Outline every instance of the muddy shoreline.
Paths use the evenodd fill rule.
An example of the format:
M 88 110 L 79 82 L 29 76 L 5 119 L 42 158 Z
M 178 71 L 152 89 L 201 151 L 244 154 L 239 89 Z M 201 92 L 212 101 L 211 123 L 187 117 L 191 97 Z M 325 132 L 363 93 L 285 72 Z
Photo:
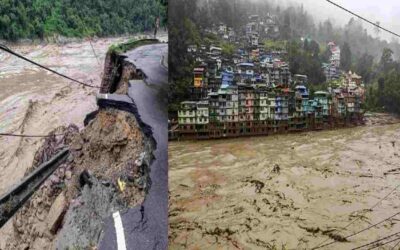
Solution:
M 69 43 L 82 43 L 89 40 L 96 41 L 100 40 L 115 39 L 130 39 L 133 35 L 126 34 L 124 35 L 113 36 L 101 37 L 84 37 L 80 38 L 76 37 L 67 37 L 60 35 L 56 35 L 42 39 L 21 39 L 17 41 L 12 42 L 3 40 L 0 40 L 0 43 L 10 46 L 38 45 L 41 44 L 41 45 L 50 44 L 65 45 Z M 147 32 L 143 32 L 140 36 L 151 37 L 154 35 L 153 31 L 149 31 Z M 164 29 L 156 35 L 160 36 L 166 36 L 168 32 Z

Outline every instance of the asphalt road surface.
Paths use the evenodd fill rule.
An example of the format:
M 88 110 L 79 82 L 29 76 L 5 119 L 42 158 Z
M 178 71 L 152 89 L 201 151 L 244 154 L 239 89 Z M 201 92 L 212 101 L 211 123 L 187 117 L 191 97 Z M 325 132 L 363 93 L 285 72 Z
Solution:
M 100 244 L 99 249 L 103 250 L 116 249 L 120 250 L 127 249 L 161 249 L 163 250 L 168 248 L 168 160 L 167 149 L 168 145 L 167 104 L 168 71 L 163 60 L 167 56 L 168 50 L 168 44 L 154 44 L 140 47 L 127 53 L 127 60 L 135 64 L 146 76 L 145 81 L 137 80 L 131 81 L 128 96 L 134 100 L 142 121 L 151 127 L 153 132 L 153 136 L 157 144 L 157 147 L 154 153 L 155 159 L 151 166 L 151 187 L 142 206 L 138 206 L 130 209 L 126 212 L 114 213 L 112 217 L 107 220 L 103 239 Z

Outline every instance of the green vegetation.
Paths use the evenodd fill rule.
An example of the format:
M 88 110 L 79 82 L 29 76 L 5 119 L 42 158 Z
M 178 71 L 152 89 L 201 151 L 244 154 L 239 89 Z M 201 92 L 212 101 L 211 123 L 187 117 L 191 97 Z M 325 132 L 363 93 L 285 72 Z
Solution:
M 369 85 L 367 89 L 366 102 L 366 109 L 373 111 L 384 111 L 393 113 L 400 114 L 400 62 L 394 61 L 393 56 L 393 51 L 385 47 L 382 52 L 381 61 L 377 64 L 373 64 L 370 72 L 373 76 L 373 83 Z
M 268 50 L 281 50 L 286 49 L 287 44 L 285 40 L 280 40 L 276 41 L 272 40 L 267 40 L 265 41 L 264 42 L 264 48 Z
M 159 42 L 157 39 L 147 39 L 133 40 L 133 39 L 124 43 L 112 45 L 109 49 L 109 53 L 121 54 L 138 47 L 141 46 L 145 45 L 152 44 Z
M 222 55 L 226 57 L 232 56 L 236 51 L 237 48 L 232 44 L 230 43 L 225 42 L 221 42 L 219 45 L 222 49 Z
M 300 74 L 307 75 L 310 83 L 310 85 L 316 85 L 322 83 L 326 81 L 326 79 L 321 66 L 324 61 L 324 56 L 320 54 L 320 49 L 319 45 L 316 41 L 312 40 L 311 41 L 305 40 L 304 42 L 292 40 L 288 44 L 287 48 L 288 54 L 288 61 L 290 66 L 290 70 L 292 74 Z
M 18 39 L 22 39 L 27 38 L 31 39 L 36 38 L 42 39 L 57 34 L 69 37 L 108 36 L 148 31 L 154 29 L 155 20 L 158 15 L 161 20 L 161 25 L 166 25 L 167 17 L 167 0 L 89 0 L 85 1 L 69 0 L 0 0 L 0 39 L 10 40 L 14 41 Z

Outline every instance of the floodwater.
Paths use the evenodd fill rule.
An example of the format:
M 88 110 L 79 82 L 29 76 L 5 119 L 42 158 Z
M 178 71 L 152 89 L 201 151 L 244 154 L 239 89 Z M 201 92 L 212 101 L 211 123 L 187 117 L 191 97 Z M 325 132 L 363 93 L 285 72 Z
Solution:
M 46 135 L 59 126 L 67 126 L 72 123 L 82 128 L 84 119 L 87 114 L 97 109 L 95 97 L 98 89 L 81 86 L 66 79 L 59 77 L 4 52 L 0 51 L 0 133 L 10 133 L 34 135 Z M 62 45 L 53 44 L 39 45 L 22 45 L 8 46 L 13 50 L 41 64 L 73 78 L 100 87 L 106 53 L 109 47 L 113 44 L 124 42 L 132 38 L 144 37 L 140 35 L 135 37 L 127 37 L 104 39 L 97 39 L 92 41 L 92 45 L 87 41 L 69 43 Z M 44 139 L 34 138 L 0 137 L 0 195 L 23 178 L 26 171 L 32 164 L 35 153 Z M 4 249 L 3 245 L 12 229 L 10 222 L 0 230 L 0 249 Z M 167 36 L 164 33 L 160 39 L 165 40 Z
M 385 222 L 376 227 L 349 238 L 347 242 L 338 242 L 341 238 L 363 229 L 400 211 L 400 190 L 395 191 L 371 211 L 369 209 L 400 184 L 400 140 L 400 124 L 396 119 L 382 115 L 371 117 L 367 126 L 328 131 L 261 137 L 191 142 L 173 142 L 169 144 L 170 231 L 169 236 L 171 249 L 310 249 L 324 243 L 335 242 L 321 249 L 350 249 L 380 238 L 400 231 L 399 216 Z M 396 241 L 385 246 L 389 249 L 397 243 Z M 353 221 L 352 225 L 343 228 Z

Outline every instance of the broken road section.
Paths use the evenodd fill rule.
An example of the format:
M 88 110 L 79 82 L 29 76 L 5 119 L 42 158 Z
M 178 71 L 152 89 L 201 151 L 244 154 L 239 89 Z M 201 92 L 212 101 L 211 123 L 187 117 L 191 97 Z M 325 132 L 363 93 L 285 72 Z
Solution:
M 102 93 L 107 93 L 107 98 L 101 95 L 98 96 L 98 110 L 88 115 L 85 121 L 85 128 L 81 131 L 74 125 L 57 129 L 58 133 L 63 132 L 65 136 L 48 138 L 36 154 L 34 163 L 31 171 L 43 162 L 57 153 L 59 149 L 68 146 L 71 152 L 70 157 L 42 186 L 39 190 L 22 208 L 13 219 L 13 233 L 6 243 L 6 249 L 62 249 L 78 247 L 84 249 L 97 246 L 102 238 L 108 237 L 107 232 L 113 234 L 111 229 L 103 222 L 117 211 L 128 211 L 131 206 L 136 211 L 141 210 L 142 205 L 152 186 L 151 169 L 157 144 L 152 133 L 152 128 L 143 121 L 140 116 L 134 100 L 126 95 L 129 87 L 129 80 L 143 78 L 133 65 L 127 66 L 119 56 L 120 51 L 107 54 L 104 77 L 102 85 Z M 150 243 L 158 249 L 162 245 L 158 239 Z M 135 43 L 123 48 L 136 48 L 140 43 Z M 127 236 L 127 241 L 131 242 L 134 237 Z M 151 237 L 156 239 L 160 236 Z M 116 60 L 107 60 L 111 58 Z

